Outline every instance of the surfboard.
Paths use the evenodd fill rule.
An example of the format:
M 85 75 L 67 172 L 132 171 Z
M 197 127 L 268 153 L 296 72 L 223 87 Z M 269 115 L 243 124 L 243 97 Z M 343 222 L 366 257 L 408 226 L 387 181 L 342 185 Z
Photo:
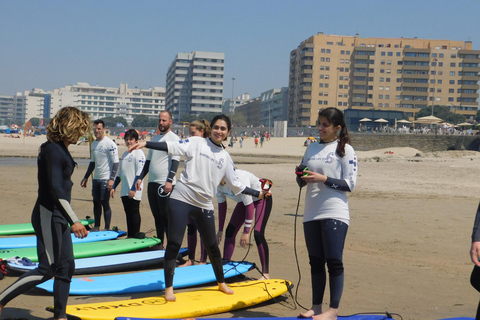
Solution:
M 74 274 L 77 275 L 121 272 L 133 270 L 139 270 L 151 267 L 160 267 L 164 261 L 165 250 L 152 250 L 148 251 L 136 252 L 94 257 L 87 258 L 75 259 L 75 269 Z M 20 273 L 24 273 L 36 268 L 39 263 L 34 263 L 30 265 L 24 265 L 21 260 L 6 264 L 8 269 Z M 181 248 L 180 250 L 178 260 L 188 254 L 188 248 Z
M 74 253 L 74 258 L 83 258 L 129 252 L 150 247 L 161 242 L 158 238 L 150 237 L 151 238 L 139 239 L 132 238 L 109 240 L 97 242 L 79 243 L 73 245 Z M 17 257 L 21 258 L 25 257 L 29 259 L 33 262 L 38 262 L 36 247 L 27 247 L 29 248 L 7 249 L 0 250 L 0 258 L 4 260 L 8 260 L 8 258 Z
M 108 240 L 116 239 L 118 237 L 127 235 L 125 231 L 96 231 L 88 233 L 87 237 L 82 239 L 78 238 L 77 239 L 73 233 L 71 234 L 73 244 L 79 243 L 94 242 Z M 37 239 L 36 236 L 26 236 L 22 237 L 16 237 L 0 238 L 0 249 L 10 249 L 19 248 L 36 247 L 37 243 Z
M 239 282 L 228 285 L 234 290 L 234 295 L 227 295 L 218 290 L 218 286 L 208 287 L 193 291 L 176 293 L 176 302 L 169 302 L 165 300 L 164 296 L 150 297 L 88 304 L 68 305 L 66 311 L 67 315 L 73 318 L 89 320 L 111 320 L 117 317 L 126 317 L 131 318 L 139 316 L 147 318 L 187 318 L 205 316 L 230 311 L 255 305 L 279 296 L 287 292 L 292 286 L 291 281 L 276 279 L 263 280 Z M 53 305 L 46 309 L 53 312 Z
M 114 275 L 73 278 L 70 287 L 69 295 L 100 295 L 125 294 L 157 291 L 161 291 L 165 290 L 165 286 L 164 269 Z M 182 288 L 205 284 L 216 281 L 215 275 L 212 266 L 208 264 L 176 268 L 173 286 L 176 288 Z M 247 272 L 253 268 L 253 264 L 248 262 L 228 262 L 223 265 L 223 270 L 225 278 L 229 278 Z M 37 288 L 53 293 L 54 280 L 52 279 L 38 285 Z
M 31 223 L 21 223 L 19 224 L 6 224 L 0 225 L 0 235 L 4 236 L 9 235 L 34 234 L 35 232 Z M 80 221 L 84 226 L 94 223 L 94 219 L 81 219 Z
M 386 315 L 370 314 L 354 314 L 356 315 L 342 316 L 338 316 L 338 320 L 391 320 L 395 319 Z M 240 318 L 243 320 L 297 320 L 300 318 L 296 317 L 250 317 L 246 318 Z M 116 317 L 115 320 L 164 320 L 161 318 L 149 318 L 127 317 Z M 200 319 L 192 318 L 185 318 L 179 320 L 231 320 L 237 318 L 198 318 Z M 438 319 L 440 320 L 475 320 L 474 318 L 466 317 L 462 317 L 458 318 Z
M 374 315 L 366 314 L 364 315 L 338 316 L 337 320 L 392 320 L 394 319 L 385 315 Z M 240 318 L 243 320 L 300 320 L 296 317 L 256 317 L 250 318 Z M 150 318 L 128 317 L 116 317 L 115 320 L 162 320 L 165 318 Z M 236 318 L 203 318 L 199 319 L 191 318 L 180 319 L 183 320 L 231 320 Z

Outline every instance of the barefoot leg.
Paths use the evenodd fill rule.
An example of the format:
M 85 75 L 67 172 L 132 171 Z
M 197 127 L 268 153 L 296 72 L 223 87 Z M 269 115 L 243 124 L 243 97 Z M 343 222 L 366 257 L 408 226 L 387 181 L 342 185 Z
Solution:
M 337 320 L 338 310 L 339 309 L 333 308 L 329 308 L 327 311 L 319 315 L 313 317 L 313 320 Z
M 173 291 L 173 287 L 174 286 L 165 288 L 165 299 L 168 301 L 172 301 L 170 302 L 176 301 L 176 298 Z
M 226 294 L 230 295 L 234 294 L 234 291 L 227 286 L 225 282 L 221 283 L 218 283 L 219 290 Z

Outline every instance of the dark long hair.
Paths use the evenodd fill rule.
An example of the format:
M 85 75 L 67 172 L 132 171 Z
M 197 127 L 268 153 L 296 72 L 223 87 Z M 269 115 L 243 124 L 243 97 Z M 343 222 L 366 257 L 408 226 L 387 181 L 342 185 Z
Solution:
M 210 124 L 211 127 L 213 128 L 213 127 L 218 120 L 223 120 L 227 124 L 228 132 L 230 132 L 232 127 L 230 118 L 227 116 L 223 114 L 222 114 L 215 116 L 212 120 Z M 227 137 L 223 140 L 227 140 L 228 136 L 227 134 Z
M 332 107 L 320 110 L 318 116 L 318 121 L 320 117 L 325 117 L 328 121 L 330 123 L 334 126 L 341 126 L 336 153 L 342 158 L 345 154 L 345 144 L 350 144 L 351 139 L 350 139 L 346 125 L 343 113 L 339 109 Z

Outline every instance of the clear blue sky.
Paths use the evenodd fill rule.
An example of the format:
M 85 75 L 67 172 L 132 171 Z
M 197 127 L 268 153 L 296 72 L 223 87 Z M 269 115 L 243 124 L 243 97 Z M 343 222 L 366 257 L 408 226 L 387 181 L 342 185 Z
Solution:
M 284 1 L 238 0 L 177 0 L 168 1 L 84 0 L 80 1 L 62 0 L 42 1 L 0 0 L 0 94 L 12 95 L 16 92 L 36 88 L 49 90 L 78 82 L 87 82 L 93 85 L 118 87 L 120 83 L 128 83 L 129 87 L 165 86 L 165 77 L 168 67 L 178 52 L 207 51 L 224 52 L 226 56 L 224 98 L 232 97 L 232 76 L 236 79 L 234 87 L 235 96 L 247 92 L 254 98 L 264 91 L 288 85 L 289 53 L 305 39 L 320 32 L 352 36 L 358 32 L 361 37 L 415 37 L 433 39 L 472 40 L 474 49 L 480 49 L 480 0 L 353 0 L 341 1 L 301 0 Z

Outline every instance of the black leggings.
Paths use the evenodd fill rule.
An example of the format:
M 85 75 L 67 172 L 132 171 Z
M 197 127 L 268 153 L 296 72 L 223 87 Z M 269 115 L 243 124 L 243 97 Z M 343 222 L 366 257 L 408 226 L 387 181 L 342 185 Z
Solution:
M 343 291 L 344 283 L 343 252 L 345 240 L 348 229 L 348 225 L 338 220 L 332 219 L 325 219 L 306 222 L 304 224 L 305 239 L 311 267 L 312 297 L 312 301 L 313 305 L 322 305 L 324 293 L 326 286 L 326 274 L 325 263 L 328 267 L 330 291 L 330 308 L 338 308 Z
M 36 233 L 37 241 L 37 253 L 39 261 L 38 267 L 24 274 L 0 294 L 0 304 L 5 306 L 9 301 L 39 284 L 44 282 L 54 277 L 54 319 L 66 318 L 66 309 L 70 286 L 70 283 L 75 267 L 71 232 L 67 222 L 58 211 L 53 213 L 44 208 L 40 208 L 38 203 L 34 210 L 42 212 L 32 215 L 32 223 Z
M 159 188 L 163 186 L 161 184 L 153 182 L 149 182 L 147 191 L 150 208 L 155 220 L 155 226 L 157 234 L 157 238 L 161 240 L 162 245 L 164 242 L 165 232 L 168 240 L 168 220 L 169 202 L 170 194 L 166 195 L 162 193 L 159 193 Z
M 134 237 L 140 230 L 141 218 L 139 209 L 140 205 L 140 201 L 130 198 L 126 196 L 121 197 L 124 209 L 126 215 L 127 229 L 127 237 L 130 238 Z
M 103 209 L 105 224 L 105 230 L 110 228 L 112 214 L 109 202 L 110 194 L 107 188 L 108 180 L 93 180 L 92 187 L 92 193 L 93 197 L 94 209 L 95 227 L 100 227 L 100 223 L 102 214 L 102 207 Z
M 173 280 L 176 263 L 176 259 L 180 249 L 184 236 L 188 218 L 192 218 L 200 234 L 208 254 L 210 260 L 218 283 L 225 283 L 221 254 L 217 242 L 215 228 L 214 211 L 199 208 L 175 199 L 170 199 L 169 204 L 169 209 L 168 239 L 165 256 L 164 270 L 165 276 L 165 287 L 173 287 Z

